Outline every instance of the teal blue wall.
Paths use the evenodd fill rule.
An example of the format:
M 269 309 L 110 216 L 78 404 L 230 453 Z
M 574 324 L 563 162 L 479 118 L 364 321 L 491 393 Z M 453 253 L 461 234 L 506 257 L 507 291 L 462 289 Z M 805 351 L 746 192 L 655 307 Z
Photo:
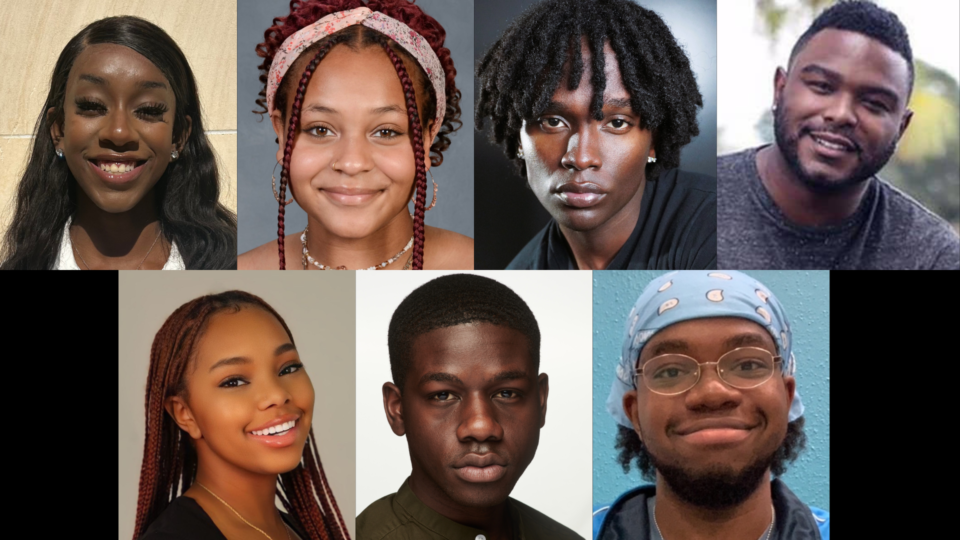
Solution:
M 799 459 L 790 466 L 782 479 L 799 498 L 809 505 L 829 510 L 829 273 L 825 271 L 746 271 L 764 284 L 777 296 L 783 306 L 793 331 L 797 386 L 805 407 L 807 447 Z M 616 460 L 615 442 L 617 424 L 605 411 L 605 405 L 620 350 L 625 318 L 645 285 L 664 271 L 604 271 L 593 273 L 594 292 L 593 453 L 593 499 L 595 505 L 611 502 L 621 493 L 644 482 L 635 467 L 625 476 Z

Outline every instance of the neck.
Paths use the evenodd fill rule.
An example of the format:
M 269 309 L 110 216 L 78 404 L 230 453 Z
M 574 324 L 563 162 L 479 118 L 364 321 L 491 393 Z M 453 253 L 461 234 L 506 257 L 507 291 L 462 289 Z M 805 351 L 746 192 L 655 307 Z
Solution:
M 743 503 L 733 507 L 722 509 L 706 509 L 686 502 L 676 494 L 658 473 L 655 509 L 656 521 L 664 539 L 675 539 L 679 538 L 691 540 L 709 539 L 718 540 L 755 540 L 765 533 L 773 520 L 770 481 L 770 473 L 767 471 L 757 488 Z
M 640 215 L 641 202 L 646 183 L 644 180 L 636 193 L 624 207 L 604 223 L 597 227 L 587 231 L 576 231 L 560 225 L 560 229 L 572 251 L 578 268 L 582 269 L 597 270 L 605 269 L 610 263 L 629 238 L 635 228 Z
M 78 199 L 77 210 L 72 222 L 71 238 L 74 246 L 83 256 L 82 261 L 76 261 L 82 266 L 87 263 L 93 268 L 135 268 L 147 254 L 156 255 L 165 261 L 168 248 L 163 238 L 154 245 L 160 230 L 160 223 L 154 207 L 153 191 L 148 194 L 135 206 L 126 212 L 112 213 L 103 211 L 92 202 L 81 189 L 77 189 Z M 147 260 L 142 267 L 148 267 Z
M 335 267 L 343 266 L 351 270 L 364 269 L 383 263 L 393 257 L 405 247 L 413 234 L 413 220 L 405 209 L 380 229 L 369 235 L 361 238 L 350 238 L 336 235 L 313 217 L 308 216 L 307 247 L 311 256 L 322 265 Z M 413 250 L 413 246 L 386 268 L 399 269 L 403 267 Z M 307 269 L 316 269 L 308 260 Z
M 859 206 L 868 186 L 869 182 L 861 182 L 845 190 L 828 193 L 812 191 L 799 180 L 791 169 L 778 146 L 774 144 L 757 151 L 756 164 L 763 185 L 779 209 L 790 221 L 803 226 L 825 226 L 839 223 L 852 216 Z
M 508 505 L 506 500 L 494 506 L 486 507 L 466 507 L 451 501 L 434 483 L 422 479 L 415 466 L 410 478 L 410 486 L 415 495 L 428 507 L 449 519 L 459 524 L 483 530 L 488 540 L 512 540 L 512 522 Z

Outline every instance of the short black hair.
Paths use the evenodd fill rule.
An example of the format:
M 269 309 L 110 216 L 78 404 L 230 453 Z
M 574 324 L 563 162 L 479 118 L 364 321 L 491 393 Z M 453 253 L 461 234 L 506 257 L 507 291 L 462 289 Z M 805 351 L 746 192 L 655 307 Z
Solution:
M 646 166 L 646 178 L 655 179 L 661 171 L 679 167 L 681 148 L 698 135 L 697 108 L 702 108 L 702 97 L 688 58 L 664 22 L 656 13 L 627 0 L 546 0 L 533 6 L 514 21 L 480 61 L 477 70 L 481 91 L 475 114 L 477 128 L 482 129 L 485 116 L 493 120 L 492 142 L 503 146 L 508 158 L 514 160 L 522 177 L 526 176 L 524 162 L 516 156 L 519 145 L 519 133 L 523 120 L 532 120 L 542 114 L 561 81 L 565 65 L 569 62 L 568 88 L 573 91 L 579 84 L 584 70 L 580 37 L 585 37 L 590 47 L 593 94 L 590 111 L 597 120 L 602 119 L 602 103 L 605 86 L 603 47 L 608 41 L 616 56 L 624 84 L 630 95 L 631 108 L 640 116 L 640 128 L 652 130 L 657 161 Z
M 396 309 L 390 321 L 388 333 L 388 348 L 394 384 L 402 389 L 411 360 L 412 347 L 416 338 L 433 330 L 475 322 L 483 322 L 506 327 L 519 331 L 527 338 L 530 354 L 536 370 L 539 370 L 540 331 L 536 320 L 528 305 L 510 288 L 492 279 L 472 274 L 453 274 L 434 279 L 422 285 L 409 294 Z
M 811 38 L 820 31 L 830 28 L 855 32 L 879 41 L 902 56 L 907 62 L 909 70 L 908 96 L 912 91 L 914 80 L 914 69 L 912 51 L 907 30 L 895 14 L 868 1 L 858 0 L 843 1 L 842 0 L 822 12 L 796 42 L 790 54 L 789 65 L 792 66 L 795 58 Z
M 633 429 L 618 424 L 618 430 L 615 448 L 619 450 L 618 461 L 625 474 L 629 472 L 631 464 L 635 464 L 642 477 L 653 482 L 656 478 L 655 469 L 651 457 L 641 440 Z M 781 476 L 786 472 L 788 464 L 796 460 L 806 445 L 806 436 L 803 428 L 805 420 L 801 417 L 787 424 L 787 432 L 783 442 L 776 452 L 771 465 L 771 472 L 773 476 Z

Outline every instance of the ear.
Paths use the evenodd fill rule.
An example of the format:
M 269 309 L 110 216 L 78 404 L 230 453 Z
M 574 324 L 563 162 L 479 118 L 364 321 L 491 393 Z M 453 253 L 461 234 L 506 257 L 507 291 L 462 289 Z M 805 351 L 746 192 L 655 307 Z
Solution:
M 785 87 L 787 76 L 787 72 L 782 67 L 778 67 L 775 72 L 774 83 L 774 105 L 780 102 L 783 89 Z
M 396 436 L 403 436 L 405 433 L 401 395 L 400 389 L 394 383 L 386 382 L 382 388 L 384 407 L 388 422 Z
M 188 115 L 185 116 L 186 122 L 186 126 L 183 134 L 179 141 L 176 142 L 176 147 L 178 152 L 182 153 L 185 146 L 192 132 L 192 118 Z
M 622 399 L 622 403 L 625 415 L 629 418 L 638 436 L 642 441 L 641 431 L 639 422 L 637 402 L 637 390 L 629 390 L 624 395 Z
M 906 108 L 904 114 L 902 118 L 899 129 L 898 139 L 903 136 L 912 119 L 913 113 L 912 109 Z
M 795 394 L 796 382 L 794 376 L 784 376 L 783 381 L 785 388 L 787 396 L 787 404 L 788 410 L 791 405 Z
M 430 146 L 433 141 L 428 141 L 424 140 L 424 154 L 425 170 L 429 171 L 431 167 L 430 150 Z M 432 128 L 436 120 L 432 120 L 428 122 L 425 133 L 426 134 L 432 133 Z
M 181 429 L 188 433 L 191 438 L 196 440 L 202 438 L 202 434 L 188 405 L 178 396 L 166 398 L 164 405 L 165 409 Z
M 547 401 L 549 390 L 549 386 L 548 375 L 544 373 L 541 373 L 538 378 L 538 391 L 540 407 L 540 428 L 544 427 L 547 408 Z
M 283 158 L 283 153 L 285 146 L 285 139 L 286 135 L 284 127 L 284 123 L 280 111 L 275 109 L 270 115 L 270 119 L 274 130 L 277 136 L 279 143 L 279 145 L 276 156 L 277 162 L 282 162 Z
M 56 109 L 52 106 L 47 112 L 47 120 L 50 127 L 50 135 L 55 148 L 59 145 L 63 137 L 63 129 L 61 125 L 56 122 L 55 117 Z

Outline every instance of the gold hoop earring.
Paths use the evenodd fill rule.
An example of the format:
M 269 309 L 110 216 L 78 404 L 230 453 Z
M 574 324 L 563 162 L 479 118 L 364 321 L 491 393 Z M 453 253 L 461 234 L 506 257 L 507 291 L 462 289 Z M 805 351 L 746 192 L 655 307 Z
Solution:
M 279 193 L 276 188 L 275 171 L 277 165 L 279 165 L 279 161 L 275 166 L 271 177 L 273 193 L 276 201 L 280 203 L 281 201 Z M 292 197 L 284 203 L 283 202 L 284 206 L 288 205 L 294 201 Z
M 434 187 L 433 192 L 433 198 L 429 207 L 425 208 L 424 212 L 431 210 L 436 205 L 437 201 L 438 186 L 434 178 L 433 179 L 432 171 L 427 171 L 430 175 Z M 416 194 L 416 189 L 414 189 L 414 193 L 410 200 L 411 204 L 415 202 Z M 413 213 L 410 213 L 411 217 L 413 217 Z

